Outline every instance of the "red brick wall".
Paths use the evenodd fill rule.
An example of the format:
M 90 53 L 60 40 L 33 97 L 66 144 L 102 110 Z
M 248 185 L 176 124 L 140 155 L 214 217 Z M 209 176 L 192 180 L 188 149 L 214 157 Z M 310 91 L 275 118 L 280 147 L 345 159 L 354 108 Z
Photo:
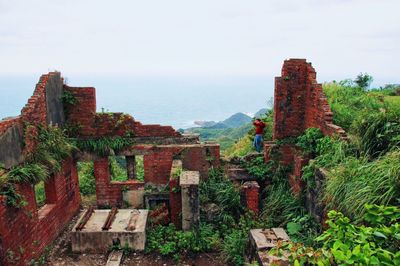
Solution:
M 16 117 L 14 118 L 7 119 L 3 120 L 0 120 L 0 135 L 4 133 L 8 129 L 15 124 L 19 124 L 20 122 L 20 117 Z
M 109 161 L 107 157 L 99 159 L 94 162 L 94 167 L 96 182 L 96 190 L 97 204 L 100 206 L 120 206 L 122 203 L 122 190 L 125 186 L 131 189 L 137 189 L 143 187 L 145 183 L 162 184 L 166 184 L 170 183 L 171 170 L 174 157 L 179 156 L 183 163 L 184 170 L 200 171 L 202 174 L 202 178 L 207 178 L 209 169 L 214 166 L 215 167 L 219 165 L 219 145 L 211 145 L 183 145 L 135 146 L 131 147 L 131 151 L 144 152 L 144 182 L 140 182 L 135 180 L 131 180 L 123 182 L 111 182 L 109 166 Z M 175 209 L 174 202 L 180 203 L 173 198 L 170 203 L 171 209 Z M 179 211 L 180 213 L 180 206 L 178 206 Z M 173 196 L 176 194 L 169 194 Z
M 183 169 L 191 171 L 199 171 L 201 178 L 205 178 L 208 176 L 208 172 L 211 167 L 215 168 L 220 166 L 220 149 L 219 145 L 210 144 L 206 144 L 202 146 L 198 145 L 189 145 L 183 149 L 181 153 L 182 157 Z
M 94 133 L 91 126 L 92 126 L 94 116 L 96 112 L 96 101 L 95 88 L 91 87 L 70 87 L 64 84 L 64 90 L 71 92 L 77 101 L 76 105 L 72 105 L 65 106 L 67 119 L 66 122 L 71 125 L 80 125 L 80 134 L 85 135 L 93 135 Z
M 242 202 L 244 203 L 246 208 L 256 214 L 260 213 L 259 212 L 259 191 L 260 187 L 256 181 L 247 181 L 241 186 L 241 190 Z
M 94 173 L 96 180 L 96 191 L 97 205 L 101 207 L 117 206 L 121 206 L 123 202 L 122 195 L 122 191 L 125 187 L 131 190 L 142 188 L 144 185 L 144 183 L 139 181 L 134 180 L 130 180 L 122 182 L 111 182 L 111 180 L 108 157 L 99 159 L 94 162 Z
M 51 74 L 51 73 L 40 76 L 38 84 L 37 84 L 33 94 L 28 101 L 28 102 L 22 110 L 21 113 L 21 117 L 22 121 L 27 123 L 36 125 L 40 124 L 45 125 L 47 124 L 46 98 L 45 91 L 46 84 Z
M 312 127 L 320 128 L 325 135 L 332 135 L 337 134 L 345 139 L 347 134 L 339 127 L 332 124 L 332 113 L 322 89 L 322 85 L 317 83 L 316 78 L 316 73 L 310 62 L 308 64 L 305 59 L 291 59 L 285 61 L 283 65 L 281 76 L 275 78 L 274 118 L 274 125 L 273 136 L 274 140 L 281 139 L 286 137 L 297 136 L 301 135 L 307 128 Z
M 341 128 L 333 124 L 333 115 L 323 91 L 322 85 L 317 83 L 316 78 L 316 73 L 310 62 L 308 64 L 305 59 L 289 59 L 284 62 L 282 69 L 281 77 L 275 77 L 274 117 L 273 140 L 280 140 L 289 137 L 296 137 L 302 134 L 308 128 L 312 127 L 321 129 L 324 135 L 338 135 L 343 139 L 347 138 L 345 131 Z M 308 163 L 308 159 L 297 154 L 294 145 L 282 145 L 278 148 L 281 155 L 280 162 L 288 165 L 290 164 L 295 167 L 290 175 L 289 182 L 292 188 L 293 193 L 297 195 L 300 191 L 302 186 L 301 178 L 302 174 L 301 168 Z M 269 152 L 274 146 L 274 142 L 266 142 L 264 148 L 265 163 L 272 159 Z
M 143 125 L 139 122 L 136 121 L 135 124 L 134 128 L 135 136 L 142 137 L 180 137 L 181 135 L 180 133 L 176 131 L 170 126 L 150 125 Z
M 170 211 L 171 221 L 175 226 L 177 228 L 181 228 L 182 223 L 181 219 L 182 207 L 182 197 L 180 188 L 179 183 L 179 178 L 174 178 L 176 179 L 171 179 L 169 184 L 170 192 L 169 190 L 170 207 Z
M 28 203 L 28 205 L 22 209 L 18 209 L 7 207 L 3 204 L 0 204 L 0 238 L 2 241 L 2 246 L 3 254 L 0 254 L 1 262 L 5 265 L 27 265 L 31 259 L 39 257 L 41 253 L 57 236 L 63 229 L 65 225 L 79 209 L 80 201 L 77 170 L 76 165 L 71 159 L 64 161 L 62 171 L 49 180 L 46 186 L 46 194 L 52 204 L 48 204 L 37 210 L 33 186 L 22 184 L 18 185 L 18 192 L 23 195 Z
M 0 262 L 6 265 L 26 265 L 30 259 L 39 257 L 44 248 L 52 242 L 77 211 L 80 203 L 80 198 L 76 162 L 70 159 L 63 163 L 63 167 L 61 173 L 50 176 L 45 185 L 46 205 L 38 210 L 35 201 L 34 188 L 30 185 L 17 184 L 18 192 L 26 198 L 28 205 L 22 209 L 8 208 L 4 203 L 4 199 L 0 197 Z M 96 101 L 95 88 L 89 87 L 71 87 L 64 85 L 64 90 L 71 92 L 79 102 L 75 105 L 66 105 L 67 124 L 80 127 L 77 137 L 125 136 L 128 132 L 138 137 L 171 137 L 178 138 L 183 136 L 170 126 L 150 125 L 144 125 L 134 120 L 131 116 L 120 113 L 96 113 Z M 174 156 L 182 156 L 185 167 L 189 170 L 201 171 L 202 177 L 207 177 L 209 168 L 219 166 L 219 145 L 197 145 L 134 146 L 129 149 L 144 151 L 145 181 L 160 184 L 168 184 Z M 24 154 L 33 153 L 37 143 L 37 125 L 47 126 L 46 86 L 49 78 L 56 73 L 49 73 L 41 76 L 32 96 L 21 112 L 20 116 L 16 118 L 0 121 L 0 135 L 15 124 L 25 128 L 24 142 L 25 146 Z M 142 188 L 145 183 L 132 180 L 121 182 L 111 182 L 109 169 L 108 158 L 103 158 L 95 161 L 94 166 L 96 181 L 96 190 L 97 202 L 99 206 L 120 206 L 122 202 L 122 189 L 126 187 L 130 189 Z M 181 199 L 179 193 L 171 193 L 171 206 L 176 221 L 181 211 Z
M 80 127 L 79 136 L 88 137 L 115 136 L 123 136 L 129 133 L 131 133 L 139 137 L 179 137 L 182 135 L 169 126 L 151 125 L 143 125 L 139 122 L 134 120 L 132 116 L 121 113 L 96 113 L 96 99 L 95 88 L 91 87 L 70 87 L 65 85 L 64 90 L 70 91 L 75 97 L 78 103 L 71 106 L 67 106 L 67 113 L 68 115 L 67 122 L 72 125 L 79 125 Z
M 157 147 L 149 154 L 144 155 L 144 179 L 145 183 L 162 184 L 167 184 L 169 181 L 173 158 L 173 150 L 169 147 L 161 148 Z

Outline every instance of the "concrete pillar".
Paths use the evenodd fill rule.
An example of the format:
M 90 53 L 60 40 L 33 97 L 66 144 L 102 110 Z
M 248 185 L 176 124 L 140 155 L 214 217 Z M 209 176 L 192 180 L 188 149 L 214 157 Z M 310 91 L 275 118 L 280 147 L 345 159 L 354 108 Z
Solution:
M 127 156 L 125 157 L 126 159 L 127 175 L 129 180 L 133 180 L 136 179 L 136 162 L 134 154 L 133 156 Z
M 195 230 L 199 229 L 200 217 L 200 210 L 199 191 L 199 187 L 200 173 L 197 171 L 183 171 L 180 177 L 180 181 L 182 200 L 182 228 L 184 231 Z
M 257 182 L 255 181 L 246 181 L 241 187 L 241 201 L 244 206 L 249 210 L 256 214 L 260 213 L 259 212 L 259 188 L 260 188 Z

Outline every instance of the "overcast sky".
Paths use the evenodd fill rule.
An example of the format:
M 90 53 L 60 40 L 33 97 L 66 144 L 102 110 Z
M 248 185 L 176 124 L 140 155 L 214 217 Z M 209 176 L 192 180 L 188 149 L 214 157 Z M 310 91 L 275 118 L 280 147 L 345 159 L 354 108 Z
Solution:
M 264 0 L 131 0 L 127 1 L 77 0 L 38 0 L 34 1 L 0 0 L 0 75 L 39 75 L 50 70 L 60 70 L 65 76 L 86 75 L 174 76 L 179 77 L 206 76 L 274 76 L 279 75 L 283 60 L 289 58 L 306 58 L 316 67 L 319 81 L 352 77 L 361 72 L 367 72 L 380 82 L 399 82 L 400 42 L 400 0 L 343 0 L 339 1 L 317 0 L 270 1 Z

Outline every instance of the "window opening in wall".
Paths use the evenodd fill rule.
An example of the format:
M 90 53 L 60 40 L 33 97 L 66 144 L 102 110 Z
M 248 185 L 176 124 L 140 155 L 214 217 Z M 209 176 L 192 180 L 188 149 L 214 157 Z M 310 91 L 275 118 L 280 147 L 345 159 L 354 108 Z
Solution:
M 77 164 L 79 181 L 79 185 L 81 197 L 82 202 L 83 206 L 93 205 L 96 204 L 96 183 L 94 173 L 94 163 L 92 162 L 78 162 Z
M 126 181 L 128 180 L 127 163 L 125 156 L 110 156 L 109 159 L 110 169 L 111 181 Z
M 124 182 L 130 180 L 144 181 L 144 159 L 142 155 L 134 155 L 132 156 L 109 156 L 110 171 L 111 181 L 115 181 Z
M 139 155 L 135 156 L 135 160 L 136 180 L 140 181 L 144 181 L 144 156 L 137 156 Z
M 46 204 L 46 200 L 45 185 L 44 181 L 41 181 L 34 186 L 35 194 L 36 203 L 38 208 L 39 208 L 45 205 Z

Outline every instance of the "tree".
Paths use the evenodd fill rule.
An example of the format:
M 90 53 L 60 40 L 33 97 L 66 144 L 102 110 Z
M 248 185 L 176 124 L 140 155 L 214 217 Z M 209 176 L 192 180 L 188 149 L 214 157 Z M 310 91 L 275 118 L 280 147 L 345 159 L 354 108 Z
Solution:
M 373 77 L 369 75 L 366 73 L 360 73 L 356 78 L 354 81 L 359 87 L 365 90 L 366 89 L 369 87 L 373 80 Z

